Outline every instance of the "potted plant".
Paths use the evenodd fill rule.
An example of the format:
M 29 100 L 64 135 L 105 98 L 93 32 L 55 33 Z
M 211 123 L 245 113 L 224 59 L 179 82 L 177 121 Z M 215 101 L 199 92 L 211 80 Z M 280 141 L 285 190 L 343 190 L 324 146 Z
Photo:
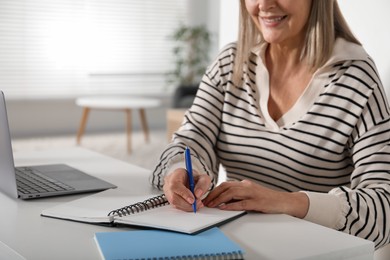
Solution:
M 173 52 L 175 64 L 174 70 L 166 74 L 168 83 L 176 85 L 176 87 L 173 99 L 173 107 L 188 107 L 191 105 L 201 79 L 209 62 L 209 50 L 211 42 L 211 35 L 205 26 L 202 25 L 198 26 L 189 26 L 182 24 L 173 33 L 170 38 L 175 41 Z

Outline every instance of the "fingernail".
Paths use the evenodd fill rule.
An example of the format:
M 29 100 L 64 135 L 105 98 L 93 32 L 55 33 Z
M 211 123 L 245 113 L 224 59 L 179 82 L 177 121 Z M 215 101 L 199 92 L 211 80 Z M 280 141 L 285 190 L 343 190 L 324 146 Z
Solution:
M 187 199 L 186 199 L 188 203 L 192 204 L 194 201 L 195 200 L 191 197 L 187 197 Z
M 219 209 L 225 209 L 227 207 L 225 203 L 224 203 L 220 205 L 219 204 Z
M 198 199 L 203 193 L 203 191 L 201 189 L 197 189 L 195 192 L 195 195 Z

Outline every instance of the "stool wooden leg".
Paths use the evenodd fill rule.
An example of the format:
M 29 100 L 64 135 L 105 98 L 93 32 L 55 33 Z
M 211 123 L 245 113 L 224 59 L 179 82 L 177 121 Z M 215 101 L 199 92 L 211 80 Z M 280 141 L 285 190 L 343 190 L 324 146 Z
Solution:
M 131 109 L 125 109 L 126 115 L 126 123 L 127 141 L 127 150 L 129 154 L 131 153 L 132 149 L 131 139 L 132 127 L 132 120 Z
M 145 141 L 148 142 L 149 142 L 149 131 L 146 119 L 145 109 L 141 108 L 139 111 L 141 122 L 142 128 L 144 133 Z
M 90 110 L 90 108 L 86 107 L 83 110 L 82 119 L 81 117 L 80 125 L 78 130 L 77 137 L 76 141 L 78 145 L 80 145 L 82 136 L 84 133 L 88 117 Z

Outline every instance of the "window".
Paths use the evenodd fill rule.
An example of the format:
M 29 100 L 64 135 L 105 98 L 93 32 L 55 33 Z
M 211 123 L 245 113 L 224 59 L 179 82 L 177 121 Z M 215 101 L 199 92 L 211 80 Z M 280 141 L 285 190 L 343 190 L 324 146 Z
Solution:
M 186 22 L 187 0 L 60 0 L 1 0 L 0 5 L 0 87 L 9 98 L 65 98 L 88 94 L 163 94 L 167 89 L 164 75 L 171 67 L 171 55 L 172 43 L 168 37 L 180 22 Z

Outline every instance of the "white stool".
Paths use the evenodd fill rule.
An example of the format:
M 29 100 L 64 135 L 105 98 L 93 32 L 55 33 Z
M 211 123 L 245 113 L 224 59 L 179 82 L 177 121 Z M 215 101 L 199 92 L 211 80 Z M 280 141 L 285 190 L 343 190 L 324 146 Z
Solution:
M 127 149 L 128 153 L 131 153 L 131 143 L 132 121 L 131 115 L 132 109 L 139 109 L 141 124 L 144 134 L 146 143 L 149 141 L 149 132 L 146 119 L 145 110 L 147 108 L 159 107 L 161 101 L 157 99 L 145 98 L 113 97 L 83 97 L 76 99 L 76 104 L 83 108 L 83 112 L 78 131 L 77 136 L 77 144 L 80 144 L 82 136 L 84 133 L 89 113 L 91 109 L 117 110 L 121 110 L 125 111 L 126 115 L 127 143 Z

